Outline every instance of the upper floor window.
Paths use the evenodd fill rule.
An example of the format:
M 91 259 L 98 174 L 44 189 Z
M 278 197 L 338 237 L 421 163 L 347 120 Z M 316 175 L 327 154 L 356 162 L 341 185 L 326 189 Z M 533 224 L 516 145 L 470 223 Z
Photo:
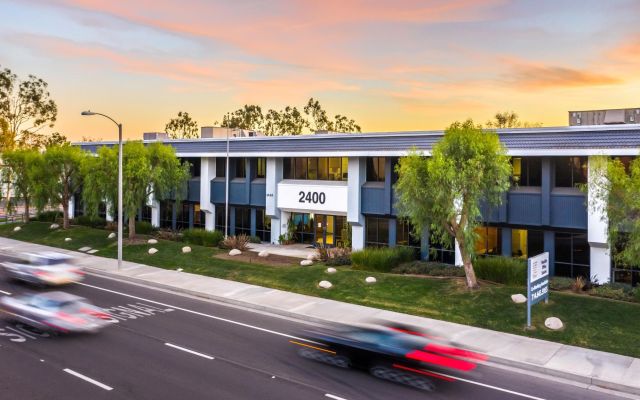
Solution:
M 298 157 L 294 158 L 287 158 L 283 159 L 283 174 L 285 179 L 314 180 L 347 180 L 348 174 L 348 162 L 346 157 Z
M 189 165 L 189 169 L 190 177 L 199 177 L 201 172 L 201 159 L 197 157 L 191 157 L 187 158 L 182 158 L 181 161 L 183 162 L 187 162 Z
M 366 159 L 367 165 L 366 164 L 367 172 L 367 181 L 372 182 L 385 182 L 385 157 L 369 157 Z
M 519 186 L 541 186 L 541 158 L 537 157 L 512 157 L 512 165 L 513 169 L 512 180 L 513 184 Z
M 226 172 L 226 158 L 222 157 L 217 157 L 216 160 L 216 177 L 225 177 L 226 175 L 225 170 Z
M 256 179 L 257 178 L 265 178 L 266 176 L 266 158 L 261 157 L 257 159 Z
M 246 176 L 246 162 L 245 158 L 236 158 L 235 161 L 235 173 L 234 178 L 245 178 Z
M 588 157 L 557 157 L 555 160 L 555 187 L 574 187 L 579 184 L 586 184 L 588 177 Z

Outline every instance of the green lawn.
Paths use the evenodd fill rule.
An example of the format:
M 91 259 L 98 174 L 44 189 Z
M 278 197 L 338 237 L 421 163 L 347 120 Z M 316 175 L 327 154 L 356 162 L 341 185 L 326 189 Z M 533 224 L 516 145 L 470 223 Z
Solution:
M 636 357 L 640 357 L 640 305 L 580 295 L 552 292 L 549 304 L 540 304 L 533 307 L 532 322 L 536 329 L 532 331 L 524 331 L 526 307 L 511 302 L 510 295 L 521 292 L 525 289 L 485 284 L 479 291 L 469 292 L 464 288 L 461 280 L 417 278 L 339 268 L 338 274 L 326 275 L 324 266 L 301 267 L 296 265 L 289 267 L 271 267 L 213 258 L 212 255 L 221 250 L 192 245 L 192 253 L 181 254 L 182 243 L 161 240 L 155 247 L 161 251 L 150 257 L 146 251 L 153 246 L 145 244 L 124 246 L 124 259 L 170 269 L 180 267 L 189 272 L 369 306 L 527 336 Z M 13 232 L 14 225 L 0 225 L 0 236 L 75 250 L 85 245 L 100 250 L 96 255 L 116 258 L 116 241 L 107 239 L 108 231 L 75 226 L 67 231 L 51 231 L 48 224 L 34 222 L 23 226 L 20 232 Z M 544 318 L 557 315 L 567 327 L 557 333 L 544 328 Z M 329 279 L 335 285 L 329 290 L 318 289 L 316 284 L 322 279 Z M 371 285 L 364 284 L 364 278 L 370 275 L 376 276 L 378 283 Z M 73 237 L 73 242 L 64 242 L 65 237 Z

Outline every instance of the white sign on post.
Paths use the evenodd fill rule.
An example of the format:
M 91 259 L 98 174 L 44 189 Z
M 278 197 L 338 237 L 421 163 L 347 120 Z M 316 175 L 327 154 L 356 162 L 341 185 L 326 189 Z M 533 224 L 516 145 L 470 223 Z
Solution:
M 549 253 L 546 252 L 528 259 L 527 272 L 527 326 L 531 327 L 531 306 L 543 300 L 548 301 L 549 291 Z

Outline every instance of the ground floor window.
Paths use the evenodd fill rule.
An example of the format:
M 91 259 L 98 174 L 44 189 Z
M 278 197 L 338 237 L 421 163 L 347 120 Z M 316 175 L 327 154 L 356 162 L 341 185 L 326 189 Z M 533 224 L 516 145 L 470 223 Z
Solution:
M 143 205 L 140 210 L 141 214 L 140 215 L 140 219 L 141 221 L 145 221 L 151 223 L 151 219 L 152 209 L 151 207 L 147 205 Z
M 502 233 L 501 228 L 488 226 L 480 226 L 475 229 L 476 234 L 478 235 L 475 245 L 475 251 L 476 255 L 501 255 L 502 249 L 502 239 L 501 235 Z
M 303 213 L 291 213 L 291 222 L 294 227 L 294 240 L 299 243 L 304 243 L 313 244 L 314 240 L 314 219 L 311 214 Z
M 240 235 L 244 234 L 245 235 L 250 236 L 251 232 L 251 223 L 250 221 L 251 209 L 247 207 L 235 207 L 235 235 Z
M 410 222 L 406 219 L 397 219 L 396 236 L 396 244 L 399 246 L 413 247 L 419 249 L 421 245 L 420 237 L 415 235 L 413 227 Z
M 271 241 L 271 218 L 266 215 L 265 209 L 259 208 L 256 211 L 256 234 L 262 241 L 269 242 Z
M 225 225 L 226 227 L 225 218 L 225 206 L 215 206 L 215 230 L 222 232 L 224 234 L 226 234 Z
M 512 229 L 512 248 L 511 252 L 513 257 L 524 259 L 540 254 L 544 251 L 544 235 L 543 231 L 536 230 L 516 229 Z
M 429 239 L 429 261 L 439 262 L 453 265 L 455 262 L 455 241 L 453 237 L 448 237 L 447 242 L 443 244 L 435 241 L 430 234 Z
M 385 218 L 373 217 L 366 217 L 365 222 L 366 231 L 365 242 L 365 247 L 384 247 L 388 246 L 389 242 L 389 219 Z
M 190 204 L 183 202 L 177 207 L 176 218 L 176 230 L 180 230 L 189 229 L 189 214 Z
M 205 213 L 200 208 L 200 203 L 196 203 L 192 206 L 194 207 L 193 222 L 193 227 L 196 228 L 204 229 L 205 227 Z
M 80 193 L 76 193 L 75 195 L 74 193 L 74 217 L 76 217 L 84 215 L 84 202 L 82 201 L 82 197 Z
M 173 221 L 173 201 L 160 201 L 160 227 L 162 228 L 173 229 L 172 219 Z
M 581 276 L 587 279 L 590 279 L 590 249 L 586 233 L 567 233 L 557 232 L 555 235 L 555 275 L 560 276 L 574 277 Z

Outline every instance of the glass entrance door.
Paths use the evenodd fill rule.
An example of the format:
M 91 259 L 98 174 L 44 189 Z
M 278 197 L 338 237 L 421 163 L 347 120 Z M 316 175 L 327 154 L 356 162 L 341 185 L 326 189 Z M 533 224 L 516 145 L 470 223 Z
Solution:
M 335 219 L 333 215 L 327 215 L 315 214 L 315 240 L 317 245 L 322 246 L 333 246 L 335 243 Z

